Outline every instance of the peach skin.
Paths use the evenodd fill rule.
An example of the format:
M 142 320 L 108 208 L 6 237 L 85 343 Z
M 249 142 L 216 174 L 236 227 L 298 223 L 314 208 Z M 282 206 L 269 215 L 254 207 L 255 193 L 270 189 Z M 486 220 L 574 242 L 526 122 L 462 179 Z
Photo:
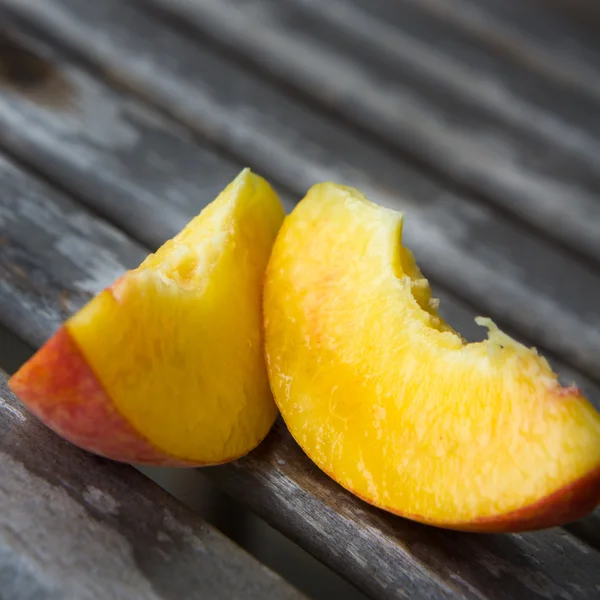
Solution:
M 263 279 L 271 248 L 284 216 L 282 204 L 268 183 L 246 169 L 208 206 L 180 232 L 134 270 L 127 273 L 76 313 L 10 380 L 10 386 L 31 411 L 62 436 L 86 450 L 120 461 L 144 464 L 194 466 L 226 462 L 249 452 L 266 436 L 278 413 L 270 391 L 265 362 L 261 307 Z
M 341 485 L 372 504 L 408 518 L 440 527 L 474 531 L 517 531 L 544 528 L 574 520 L 592 510 L 600 500 L 600 415 L 575 387 L 562 388 L 544 357 L 501 332 L 488 318 L 477 321 L 489 329 L 487 341 L 468 344 L 438 316 L 437 303 L 410 252 L 402 244 L 403 215 L 373 204 L 355 189 L 326 183 L 314 186 L 286 220 L 278 236 L 267 269 L 264 297 L 266 356 L 272 390 L 281 413 L 294 438 L 314 462 Z

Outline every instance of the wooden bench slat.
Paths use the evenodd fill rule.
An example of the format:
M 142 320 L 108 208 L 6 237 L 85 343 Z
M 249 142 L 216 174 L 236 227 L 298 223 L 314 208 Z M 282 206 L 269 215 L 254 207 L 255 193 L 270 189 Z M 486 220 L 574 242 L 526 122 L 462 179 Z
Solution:
M 600 98 L 600 49 L 597 43 L 597 25 L 600 16 L 597 4 L 592 0 L 531 0 L 524 2 L 517 0 L 402 0 L 417 4 L 432 14 L 445 20 L 449 26 L 456 26 L 475 38 L 481 39 L 555 77 Z
M 79 450 L 52 433 L 22 407 L 6 386 L 7 374 L 0 370 L 0 597 L 12 600 L 49 599 L 106 600 L 169 600 L 175 598 L 198 599 L 269 598 L 302 599 L 302 595 L 164 491 L 131 467 L 110 462 Z
M 80 307 L 98 290 L 108 285 L 127 269 L 137 266 L 148 252 L 133 243 L 119 231 L 103 223 L 84 211 L 73 209 L 73 203 L 64 196 L 41 184 L 5 158 L 0 155 L 0 277 L 1 317 L 9 328 L 36 345 L 47 338 L 50 331 L 57 329 L 67 316 Z M 52 262 L 53 267 L 48 269 L 43 257 Z
M 270 435 L 256 451 L 234 463 L 209 469 L 208 476 L 222 489 L 249 506 L 259 515 L 292 539 L 300 540 L 306 548 L 375 598 L 434 598 L 403 572 L 415 563 L 423 565 L 464 598 L 511 600 L 515 598 L 593 598 L 600 592 L 597 552 L 562 529 L 553 529 L 529 534 L 488 536 L 436 530 L 385 514 L 365 504 L 334 484 L 307 459 L 279 420 Z
M 400 14 L 406 15 L 408 24 L 416 27 L 415 32 L 435 43 L 426 27 L 418 26 L 427 23 L 441 36 L 441 47 L 466 63 L 483 66 L 485 60 L 493 72 L 503 62 L 513 65 L 517 79 L 526 71 L 530 72 L 534 84 L 554 84 L 559 94 L 570 89 L 576 102 L 600 97 L 600 51 L 594 29 L 593 12 L 597 24 L 600 14 L 588 0 L 495 0 L 474 1 L 470 0 L 399 0 L 400 11 L 382 0 L 343 0 L 351 5 L 364 7 L 370 13 L 404 30 L 405 24 L 400 23 Z M 542 106 L 552 107 L 578 122 L 580 117 L 554 98 L 543 98 L 532 89 L 523 95 L 538 99 Z M 508 87 L 524 85 L 526 82 L 507 82 Z M 584 17 L 583 5 L 589 6 L 588 14 Z M 449 44 L 450 40 L 456 40 L 454 47 Z M 309 3 L 313 0 L 297 0 Z
M 145 97 L 175 114 L 197 132 L 217 141 L 300 196 L 315 182 L 331 179 L 359 187 L 376 202 L 401 209 L 407 214 L 406 239 L 426 273 L 486 312 L 512 326 L 530 339 L 598 378 L 597 365 L 600 360 L 600 333 L 594 324 L 600 322 L 600 308 L 594 298 L 600 288 L 599 274 L 509 221 L 492 208 L 450 193 L 380 149 L 312 111 L 221 58 L 175 33 L 119 0 L 105 0 L 101 3 L 81 3 L 76 0 L 25 0 L 19 5 L 32 21 Z M 110 211 L 107 199 L 112 195 L 117 204 L 132 202 L 122 191 L 132 189 L 129 173 L 117 163 L 107 177 L 77 159 L 77 144 L 93 120 L 93 111 L 52 112 L 53 128 L 46 127 L 42 112 L 50 110 L 9 91 L 0 97 L 0 115 L 5 115 L 0 130 L 0 142 L 73 191 L 87 178 L 86 201 L 118 222 L 119 215 Z M 170 134 L 162 127 L 159 134 L 137 133 L 144 142 L 143 162 L 152 151 L 159 154 L 167 166 L 150 177 L 135 177 L 133 187 L 145 198 L 157 197 L 151 203 L 156 222 L 168 224 L 173 217 L 161 193 L 174 179 L 191 177 L 191 167 L 179 167 L 183 151 L 191 153 L 186 165 L 195 164 L 194 144 L 176 142 L 177 127 Z M 108 90 L 94 87 L 80 75 L 92 97 L 107 98 Z M 121 154 L 125 163 L 134 159 L 124 150 Z M 13 126 L 27 119 L 28 128 Z M 63 132 L 75 122 L 75 133 Z M 130 117 L 126 125 L 132 129 L 135 124 Z M 172 158 L 163 149 L 174 148 Z M 52 138 L 43 145 L 39 137 Z
M 177 14 L 203 34 L 254 60 L 273 73 L 337 111 L 475 189 L 532 224 L 600 262 L 600 203 L 596 197 L 600 186 L 600 120 L 597 115 L 598 97 L 591 97 L 546 78 L 493 51 L 489 44 L 469 45 L 463 35 L 406 4 L 384 0 L 288 0 L 255 0 L 236 3 L 213 0 L 144 0 L 146 4 L 161 7 L 165 12 Z
M 11 50 L 11 57 L 6 53 L 6 61 L 10 60 L 15 73 L 26 69 L 46 74 L 37 81 L 27 81 L 23 87 L 17 82 L 5 81 L 0 99 L 0 141 L 13 154 L 66 187 L 77 191 L 77 195 L 124 230 L 151 247 L 160 245 L 221 191 L 223 181 L 230 181 L 242 167 L 210 149 L 193 142 L 189 133 L 140 103 L 120 96 L 93 78 L 56 57 L 48 48 L 13 30 L 0 38 L 0 43 Z
M 571 534 L 600 551 L 600 509 L 596 509 L 593 513 L 584 519 L 570 524 L 565 527 Z
M 202 471 L 282 531 L 375 598 L 458 598 L 503 600 L 520 596 L 535 599 L 569 596 L 574 600 L 592 597 L 600 587 L 600 554 L 560 528 L 528 535 L 488 536 L 452 533 L 423 526 L 375 510 L 345 492 L 323 474 L 303 455 L 280 422 L 267 439 L 251 456 L 229 465 Z M 0 161 L 0 236 L 5 242 L 0 258 L 0 320 L 33 346 L 39 346 L 57 327 L 57 315 L 72 312 L 83 299 L 102 288 L 116 271 L 140 260 L 145 251 L 107 224 L 95 219 L 82 207 L 6 160 Z M 12 248 L 18 249 L 17 256 L 28 256 L 28 262 L 12 262 Z M 14 312 L 24 301 L 31 316 Z M 27 318 L 35 318 L 38 327 L 32 329 L 27 325 Z M 460 320 L 461 308 L 450 306 Z M 103 269 L 108 256 L 111 269 Z M 71 240 L 65 249 L 63 240 Z

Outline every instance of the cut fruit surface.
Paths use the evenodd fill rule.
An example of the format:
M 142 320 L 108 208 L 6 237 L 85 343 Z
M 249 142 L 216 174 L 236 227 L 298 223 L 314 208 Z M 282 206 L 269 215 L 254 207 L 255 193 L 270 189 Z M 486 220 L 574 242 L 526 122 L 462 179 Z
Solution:
M 503 531 L 534 529 L 563 523 L 588 513 L 600 500 L 600 415 L 575 387 L 562 388 L 545 359 L 536 352 L 517 343 L 484 318 L 480 324 L 490 327 L 488 341 L 468 344 L 440 318 L 429 286 L 402 241 L 403 215 L 374 205 L 355 189 L 327 183 L 314 186 L 285 222 L 276 241 L 267 270 L 264 299 L 267 365 L 276 402 L 292 434 L 311 459 L 344 487 L 373 504 L 400 515 L 434 525 L 466 530 Z
M 94 452 L 119 460 L 151 464 L 214 464 L 233 459 L 250 451 L 264 438 L 278 414 L 269 387 L 265 363 L 261 305 L 264 272 L 275 237 L 285 215 L 275 191 L 264 180 L 245 169 L 201 214 L 133 271 L 127 273 L 78 312 L 9 382 L 13 390 L 35 413 L 67 439 Z

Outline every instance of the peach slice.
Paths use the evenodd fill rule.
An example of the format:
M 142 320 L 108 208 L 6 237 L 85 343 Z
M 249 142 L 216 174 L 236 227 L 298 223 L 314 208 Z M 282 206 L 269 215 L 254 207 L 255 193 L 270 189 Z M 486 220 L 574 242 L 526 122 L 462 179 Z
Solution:
M 414 520 L 448 528 L 477 531 L 512 531 L 542 528 L 576 519 L 594 508 L 600 500 L 600 415 L 575 387 L 562 388 L 545 359 L 502 333 L 487 319 L 479 322 L 489 328 L 489 340 L 468 344 L 438 316 L 437 305 L 409 250 L 402 246 L 403 215 L 371 203 L 356 190 L 329 183 L 314 186 L 284 223 L 274 246 L 266 276 L 264 303 L 267 364 L 274 397 L 293 436 L 312 460 L 341 485 L 369 503 Z
M 172 240 L 89 302 L 62 327 L 10 380 L 10 387 L 35 414 L 66 439 L 93 452 L 119 461 L 148 464 L 195 465 L 222 463 L 248 453 L 266 436 L 278 413 L 270 391 L 265 363 L 261 305 L 263 277 L 272 246 L 285 214 L 278 197 L 266 181 L 245 169 L 225 190 Z

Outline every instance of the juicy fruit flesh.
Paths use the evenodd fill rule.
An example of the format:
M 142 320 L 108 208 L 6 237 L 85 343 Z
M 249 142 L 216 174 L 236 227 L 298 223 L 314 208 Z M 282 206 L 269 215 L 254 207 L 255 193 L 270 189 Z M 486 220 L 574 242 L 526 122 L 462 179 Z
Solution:
M 42 350 L 24 365 L 10 380 L 10 388 L 26 402 L 28 409 L 57 433 L 76 445 L 96 454 L 126 462 L 159 466 L 192 466 L 186 462 L 159 451 L 130 426 L 119 414 L 67 331 L 65 327 L 61 327 L 44 345 Z
M 267 271 L 264 302 L 268 367 L 275 399 L 293 436 L 317 465 L 354 493 L 393 512 L 434 524 L 460 527 L 478 520 L 493 519 L 531 505 L 573 483 L 600 466 L 600 416 L 575 388 L 561 388 L 546 361 L 531 349 L 520 346 L 485 320 L 480 323 L 491 327 L 488 341 L 468 345 L 437 315 L 437 305 L 410 254 L 401 244 L 402 216 L 369 203 L 358 191 L 331 184 L 315 185 L 284 224 L 276 242 Z
M 276 418 L 277 410 L 270 391 L 264 361 L 261 310 L 262 282 L 271 247 L 284 216 L 282 207 L 275 193 L 265 181 L 246 170 L 210 205 L 179 234 L 113 286 L 99 295 L 67 322 L 67 329 L 119 412 L 139 433 L 160 450 L 182 459 L 205 464 L 222 462 L 240 456 L 255 447 L 266 434 Z

